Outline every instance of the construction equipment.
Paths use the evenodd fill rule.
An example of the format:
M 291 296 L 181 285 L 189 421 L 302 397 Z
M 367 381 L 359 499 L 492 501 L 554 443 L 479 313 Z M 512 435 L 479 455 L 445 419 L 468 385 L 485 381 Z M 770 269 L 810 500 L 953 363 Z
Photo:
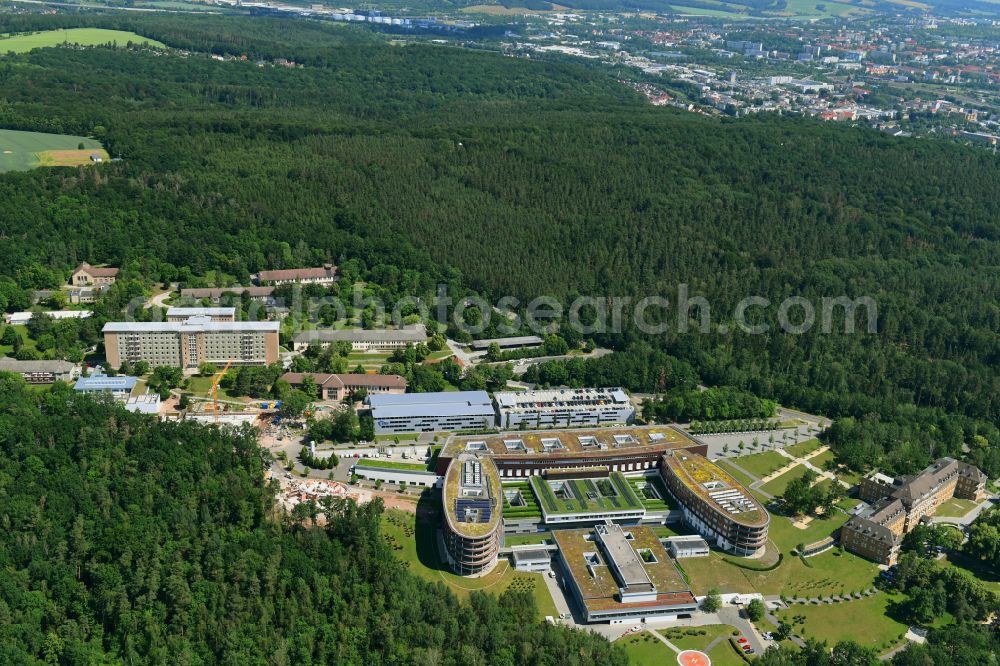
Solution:
M 218 388 L 219 384 L 232 365 L 232 360 L 228 360 L 222 371 L 218 373 L 214 376 L 210 391 L 213 404 L 213 411 L 214 421 L 216 425 L 218 424 L 219 414 L 219 407 L 217 398 Z

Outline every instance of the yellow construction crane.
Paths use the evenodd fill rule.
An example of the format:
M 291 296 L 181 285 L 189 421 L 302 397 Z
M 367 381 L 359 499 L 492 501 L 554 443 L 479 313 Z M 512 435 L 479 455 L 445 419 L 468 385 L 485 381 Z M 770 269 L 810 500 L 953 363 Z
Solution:
M 217 398 L 218 388 L 219 384 L 232 365 L 232 360 L 229 360 L 221 372 L 214 375 L 211 387 L 211 393 L 213 405 L 214 424 L 218 424 L 219 414 L 219 407 Z

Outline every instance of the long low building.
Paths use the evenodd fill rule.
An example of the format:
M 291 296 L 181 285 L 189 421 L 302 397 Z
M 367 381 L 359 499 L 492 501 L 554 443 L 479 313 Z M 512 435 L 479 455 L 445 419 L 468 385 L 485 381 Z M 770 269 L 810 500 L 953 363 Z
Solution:
M 624 528 L 615 524 L 600 524 L 590 529 L 557 530 L 552 533 L 569 589 L 581 609 L 587 622 L 608 622 L 614 624 L 639 621 L 652 618 L 669 619 L 695 612 L 698 606 L 696 599 L 659 540 L 649 528 L 636 526 Z
M 282 269 L 261 271 L 256 277 L 256 281 L 262 285 L 307 284 L 332 285 L 338 280 L 338 271 L 336 266 L 327 264 L 321 267 L 289 269 Z
M 199 300 L 207 299 L 215 303 L 219 303 L 225 295 L 230 294 L 240 296 L 245 295 L 251 300 L 270 304 L 273 300 L 274 287 L 268 286 L 253 286 L 249 287 L 233 286 L 234 287 L 210 288 L 186 288 L 181 290 L 181 298 Z
M 353 351 L 391 352 L 409 345 L 424 344 L 429 340 L 424 325 L 415 325 L 401 328 L 373 329 L 318 329 L 303 331 L 295 335 L 293 341 L 293 350 L 302 351 L 311 346 L 325 347 L 338 342 L 349 342 Z
M 171 322 L 182 322 L 186 321 L 192 317 L 207 317 L 214 322 L 227 322 L 236 321 L 236 311 L 235 307 L 169 307 L 166 313 L 166 321 Z
M 502 429 L 511 430 L 523 428 L 587 427 L 629 423 L 634 420 L 635 410 L 627 394 L 620 388 L 563 388 L 547 390 L 496 392 L 495 397 L 498 422 Z
M 183 322 L 109 322 L 103 328 L 107 361 L 114 367 L 119 367 L 125 362 L 145 361 L 154 366 L 178 367 L 187 370 L 193 370 L 203 363 L 245 365 L 267 365 L 279 361 L 279 323 L 250 321 L 214 322 L 208 317 L 193 317 Z
M 18 374 L 27 382 L 31 384 L 48 384 L 57 381 L 72 381 L 79 376 L 79 367 L 67 361 L 59 360 L 19 360 L 8 357 L 0 357 L 0 371 Z
M 677 429 L 667 426 L 633 427 L 535 431 L 517 431 L 483 435 L 457 435 L 449 438 L 438 457 L 437 470 L 441 475 L 452 458 L 466 452 L 493 457 L 503 479 L 513 479 L 541 475 L 549 470 L 558 469 L 591 468 L 604 465 L 611 471 L 627 473 L 655 472 L 664 453 L 676 449 L 685 449 L 705 454 L 708 447 L 695 441 Z
M 678 450 L 665 452 L 660 470 L 660 474 L 669 491 L 681 506 L 685 521 L 716 547 L 741 555 L 752 555 L 766 546 L 770 517 L 767 511 L 748 490 L 721 468 L 699 454 L 689 450 Z
M 470 343 L 470 347 L 475 350 L 480 351 L 487 350 L 491 345 L 495 344 L 501 349 L 510 349 L 534 347 L 543 345 L 543 339 L 538 336 L 517 336 L 515 337 L 499 338 L 475 340 Z
M 91 376 L 78 378 L 74 386 L 74 390 L 80 393 L 103 395 L 111 395 L 114 399 L 124 402 L 129 398 L 138 381 L 136 377 L 124 375 L 108 376 L 96 370 Z
M 460 392 L 417 393 L 399 395 L 391 394 L 378 394 L 369 396 L 368 400 L 377 434 L 392 434 L 470 430 L 484 430 L 494 428 L 494 414 L 491 400 L 485 391 L 466 391 Z
M 84 319 L 92 316 L 92 312 L 88 310 L 59 310 L 57 311 L 38 311 L 38 313 L 55 320 L 74 319 Z M 20 312 L 15 312 L 4 315 L 5 322 L 12 325 L 27 325 L 36 313 L 32 311 L 24 311 Z
M 320 400 L 341 401 L 359 390 L 367 391 L 368 395 L 385 394 L 405 394 L 407 386 L 406 379 L 398 375 L 366 374 L 286 373 L 280 378 L 296 388 L 301 387 L 306 377 L 310 377 L 320 392 Z

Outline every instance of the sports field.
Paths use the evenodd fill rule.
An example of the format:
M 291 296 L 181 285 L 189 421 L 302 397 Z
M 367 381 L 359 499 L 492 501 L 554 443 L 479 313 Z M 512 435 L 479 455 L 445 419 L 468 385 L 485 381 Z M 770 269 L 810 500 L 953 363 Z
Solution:
M 21 53 L 37 48 L 53 47 L 63 44 L 73 44 L 83 46 L 97 46 L 111 43 L 117 46 L 125 46 L 130 42 L 139 44 L 143 43 L 157 47 L 165 47 L 162 43 L 137 34 L 133 32 L 91 28 L 75 28 L 73 29 L 63 29 L 23 34 L 6 35 L 0 38 L 0 54 L 6 54 L 10 52 Z
M 0 172 L 28 170 L 39 166 L 75 166 L 93 163 L 91 156 L 97 154 L 103 160 L 108 160 L 108 154 L 97 140 L 77 136 L 50 134 L 12 130 L 0 130 Z M 81 143 L 84 147 L 83 151 L 79 149 Z

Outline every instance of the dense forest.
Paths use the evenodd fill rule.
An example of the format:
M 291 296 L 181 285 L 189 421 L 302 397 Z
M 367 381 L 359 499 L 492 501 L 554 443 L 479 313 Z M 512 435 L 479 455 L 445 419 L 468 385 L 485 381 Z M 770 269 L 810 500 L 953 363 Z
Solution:
M 349 501 L 315 507 L 329 522 L 316 528 L 305 512 L 289 518 L 274 510 L 274 487 L 263 479 L 265 457 L 251 429 L 228 433 L 191 423 L 165 423 L 129 413 L 112 403 L 97 403 L 77 395 L 65 384 L 39 394 L 9 373 L 0 373 L 0 649 L 0 664 L 100 664 L 335 664 L 339 666 L 382 664 L 626 664 L 624 654 L 597 635 L 540 622 L 530 593 L 510 591 L 499 597 L 476 592 L 462 603 L 442 584 L 430 584 L 407 572 L 380 534 L 381 500 L 360 507 Z
M 185 51 L 54 48 L 0 59 L 0 127 L 96 135 L 120 161 L 83 170 L 44 170 L 0 175 L 0 291 L 9 305 L 31 288 L 52 287 L 78 260 L 116 264 L 137 280 L 193 280 L 211 270 L 243 280 L 254 270 L 331 261 L 392 297 L 408 294 L 430 296 L 443 283 L 452 295 L 515 296 L 523 303 L 539 295 L 677 299 L 681 286 L 710 302 L 712 326 L 700 333 L 696 308 L 691 331 L 649 335 L 625 322 L 623 331 L 588 334 L 593 342 L 617 350 L 609 359 L 545 366 L 550 383 L 571 376 L 646 392 L 662 392 L 692 382 L 734 387 L 804 410 L 855 418 L 867 434 L 865 453 L 846 451 L 852 458 L 902 471 L 923 465 L 932 454 L 957 453 L 977 435 L 987 443 L 981 459 L 990 472 L 1000 472 L 1000 309 L 995 292 L 1000 280 L 1000 173 L 995 156 L 939 142 L 902 139 L 800 119 L 767 117 L 724 121 L 653 107 L 593 66 L 523 61 L 452 47 L 388 45 L 378 36 L 348 27 L 268 18 L 97 16 L 0 16 L 0 32 L 82 24 L 132 29 Z M 877 330 L 845 332 L 842 312 L 826 334 L 817 326 L 801 336 L 778 332 L 775 308 L 787 296 L 801 296 L 814 303 L 841 295 L 877 301 Z M 772 331 L 753 336 L 732 325 L 736 303 L 750 294 L 766 297 L 774 306 L 753 311 Z M 207 52 L 248 58 L 218 63 Z M 274 66 L 276 59 L 289 59 L 302 67 Z

